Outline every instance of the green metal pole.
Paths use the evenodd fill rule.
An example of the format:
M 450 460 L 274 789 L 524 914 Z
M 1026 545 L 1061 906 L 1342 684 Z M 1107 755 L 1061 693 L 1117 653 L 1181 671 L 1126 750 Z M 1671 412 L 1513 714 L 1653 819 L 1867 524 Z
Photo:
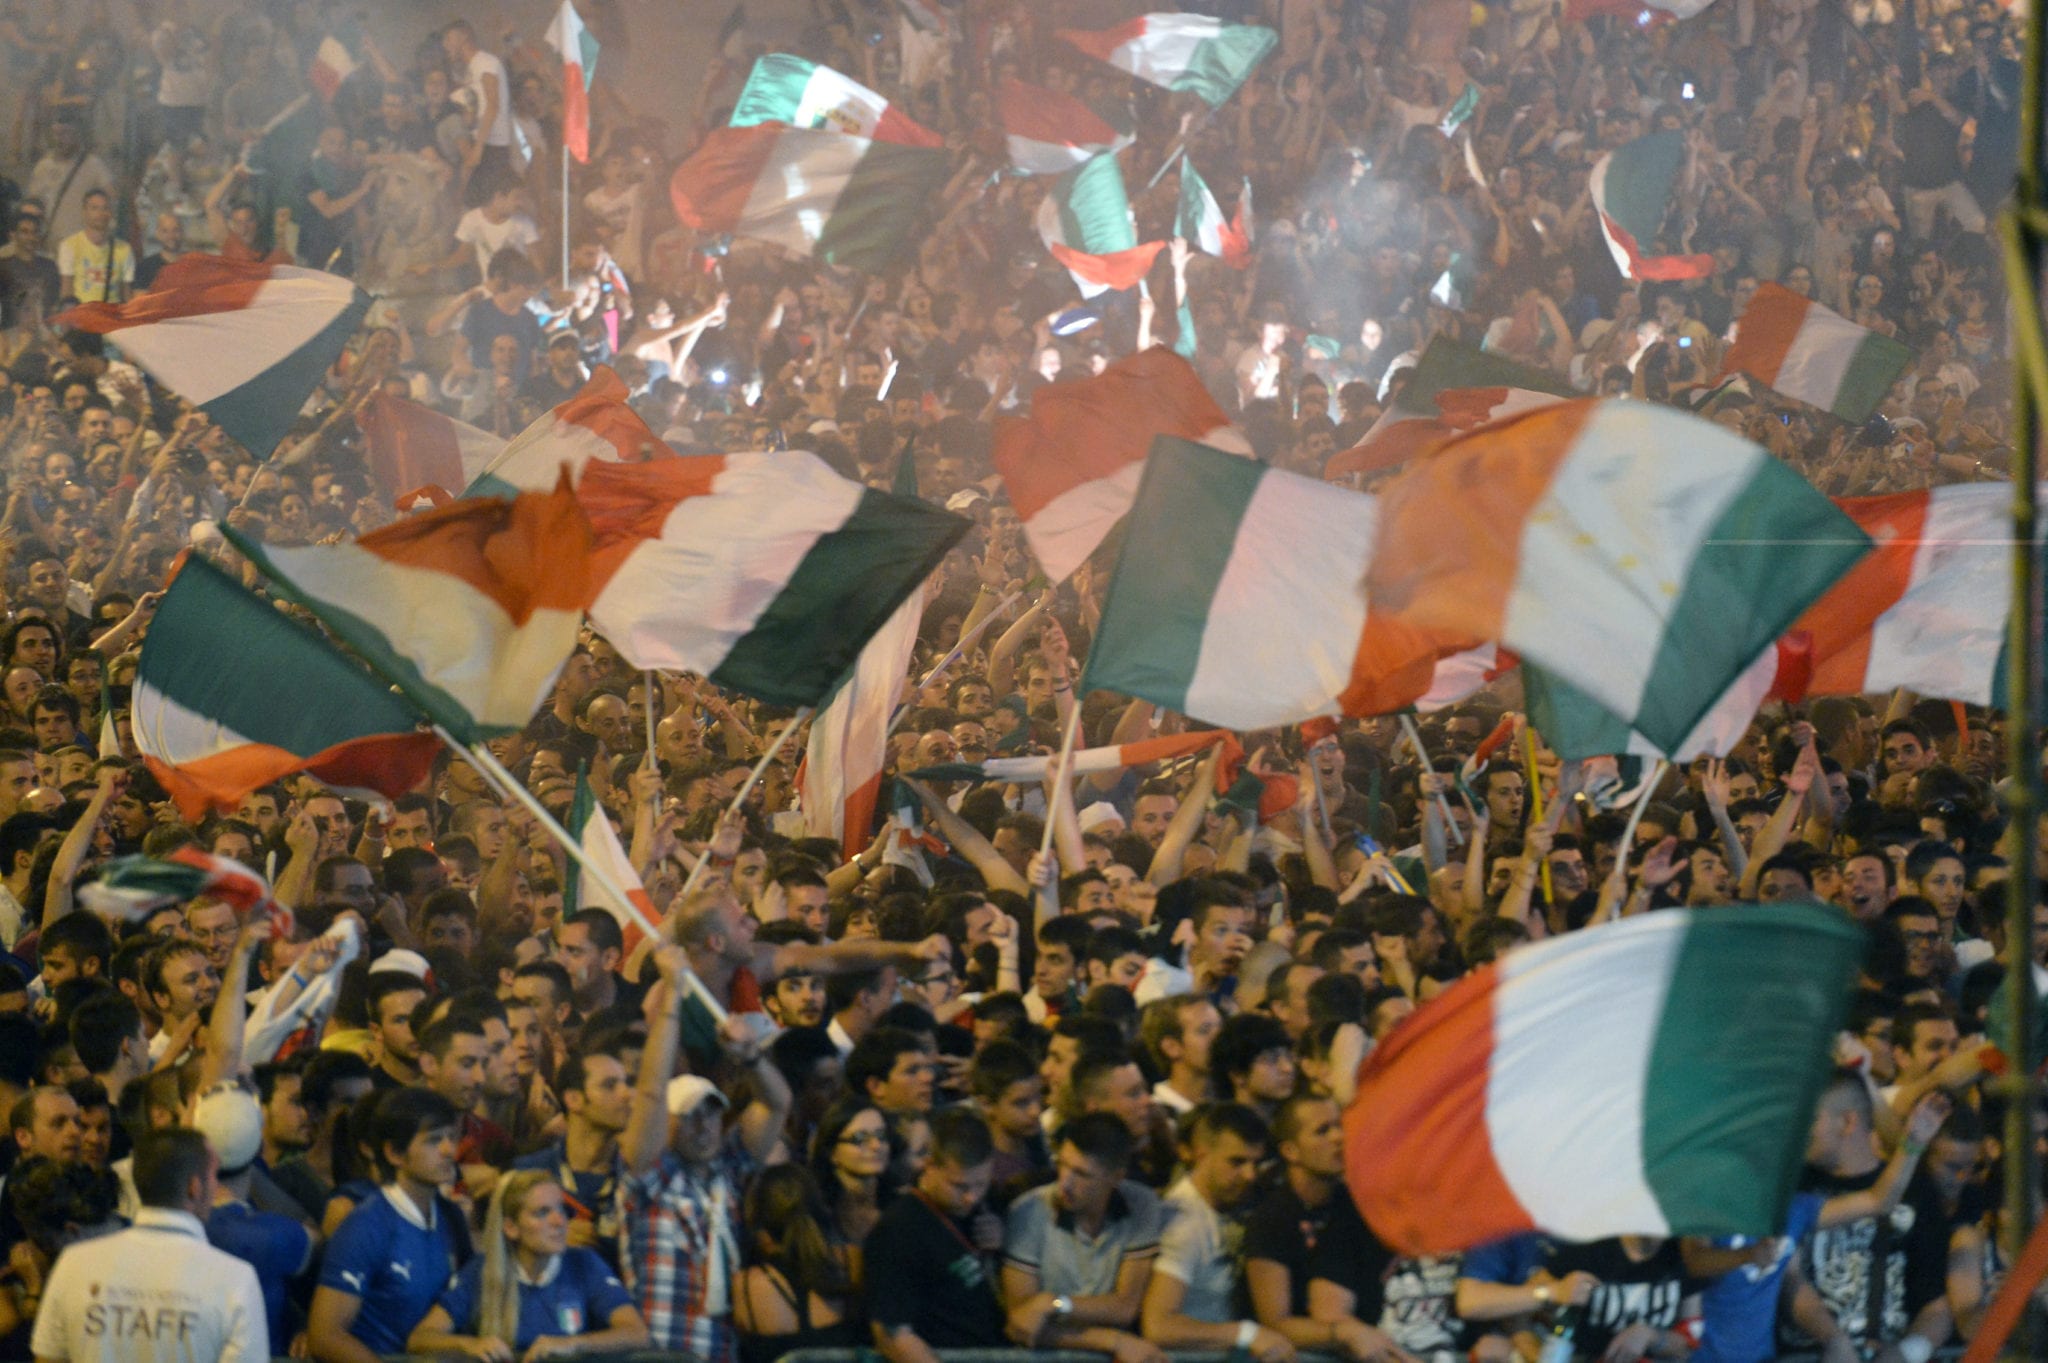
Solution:
M 2007 1265 L 2016 1263 L 2031 1230 L 2038 1173 L 2034 1157 L 2034 1069 L 2042 1060 L 2032 1044 L 2035 1012 L 2031 970 L 2034 909 L 2041 891 L 2036 866 L 2042 796 L 2042 765 L 2039 723 L 2042 643 L 2036 503 L 2038 445 L 2048 393 L 2042 390 L 2043 318 L 2037 297 L 2041 251 L 2034 220 L 2044 205 L 2042 100 L 2044 48 L 2048 48 L 2048 6 L 2038 0 L 2028 8 L 2020 97 L 2020 130 L 2015 209 L 2007 223 L 2006 264 L 2014 298 L 2026 304 L 2014 309 L 2016 331 L 2012 477 L 2013 489 L 2012 609 L 2009 622 L 2007 747 L 2014 854 L 2007 886 L 2008 1010 L 2000 1021 L 2010 1064 L 2006 1078 L 2008 1102 L 2004 1135 L 2005 1202 L 2000 1245 Z M 2029 1322 L 2024 1318 L 2006 1347 L 2007 1359 L 2031 1359 L 2035 1355 Z

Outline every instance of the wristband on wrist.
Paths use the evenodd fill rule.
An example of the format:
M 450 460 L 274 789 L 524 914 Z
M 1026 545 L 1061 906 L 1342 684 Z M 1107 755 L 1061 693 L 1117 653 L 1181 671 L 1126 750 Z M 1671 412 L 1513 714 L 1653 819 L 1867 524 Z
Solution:
M 1927 1363 L 1934 1350 L 1933 1346 L 1925 1337 L 1909 1334 L 1897 1342 L 1894 1347 L 1906 1363 Z
M 1259 1327 L 1255 1321 L 1247 1319 L 1239 1322 L 1234 1347 L 1241 1349 L 1248 1349 L 1256 1336 Z M 1909 1363 L 1925 1363 L 1925 1358 L 1918 1360 L 1909 1360 Z

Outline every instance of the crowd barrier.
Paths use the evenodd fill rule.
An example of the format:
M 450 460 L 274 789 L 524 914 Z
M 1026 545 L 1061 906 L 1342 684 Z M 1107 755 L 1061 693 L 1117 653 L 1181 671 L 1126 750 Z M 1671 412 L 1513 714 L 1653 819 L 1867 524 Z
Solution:
M 998 1349 L 942 1349 L 934 1351 L 942 1363 L 1105 1363 L 1105 1354 L 1079 1350 L 1033 1350 L 1006 1348 Z M 783 1354 L 776 1363 L 883 1363 L 878 1350 L 863 1349 L 802 1349 Z M 577 1363 L 698 1363 L 692 1354 L 652 1350 L 577 1354 Z M 1227 1350 L 1183 1350 L 1168 1352 L 1175 1363 L 1242 1363 L 1243 1355 Z M 1303 1350 L 1297 1355 L 1302 1363 L 1350 1363 L 1345 1356 Z M 443 1356 L 388 1355 L 384 1363 L 449 1363 Z M 1961 1358 L 1964 1348 L 1958 1345 L 1935 1351 L 1930 1362 L 1950 1363 Z M 1777 1363 L 1819 1363 L 1817 1354 L 1781 1354 Z M 292 1363 L 281 1358 L 273 1363 Z

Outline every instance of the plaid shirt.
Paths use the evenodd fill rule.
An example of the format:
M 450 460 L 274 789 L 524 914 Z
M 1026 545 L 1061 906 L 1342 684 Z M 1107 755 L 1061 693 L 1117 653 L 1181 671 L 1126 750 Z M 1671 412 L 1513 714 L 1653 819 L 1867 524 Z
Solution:
M 653 1348 L 688 1352 L 704 1363 L 737 1363 L 737 1338 L 730 1320 L 730 1304 L 742 1263 L 739 1247 L 742 1192 L 757 1163 L 737 1142 L 729 1142 L 711 1164 L 689 1168 L 670 1150 L 664 1150 L 656 1166 L 644 1174 L 625 1173 L 620 1180 L 621 1262 L 626 1283 L 649 1328 Z M 722 1233 L 726 1238 L 725 1299 L 714 1316 L 709 1299 L 712 1235 Z M 722 1199 L 724 1227 L 714 1225 L 712 1213 Z

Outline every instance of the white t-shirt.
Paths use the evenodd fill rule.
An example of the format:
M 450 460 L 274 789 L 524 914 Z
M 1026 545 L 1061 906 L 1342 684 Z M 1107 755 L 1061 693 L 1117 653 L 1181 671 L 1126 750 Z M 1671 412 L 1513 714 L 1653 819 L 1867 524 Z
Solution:
M 1160 1248 L 1154 1271 L 1181 1281 L 1186 1289 L 1179 1313 L 1199 1321 L 1222 1323 L 1238 1318 L 1234 1309 L 1237 1249 L 1242 1229 L 1225 1223 L 1185 1176 L 1167 1192 L 1163 1204 L 1169 1220 L 1160 1238 Z
M 513 121 L 509 84 L 502 61 L 494 55 L 480 50 L 470 58 L 465 86 L 475 95 L 477 115 L 480 120 L 488 104 L 485 88 L 485 76 L 494 76 L 497 90 L 497 115 L 489 127 L 483 130 L 483 139 L 486 146 L 510 146 L 513 141 Z
M 473 208 L 464 214 L 455 230 L 455 236 L 458 241 L 471 246 L 476 251 L 479 271 L 487 275 L 490 261 L 497 251 L 508 246 L 530 253 L 531 248 L 541 240 L 538 229 L 533 220 L 522 214 L 514 213 L 502 223 L 491 223 L 480 208 Z
M 144 1207 L 128 1230 L 73 1244 L 63 1251 L 52 1270 L 33 1332 L 32 1347 L 35 1357 L 72 1363 L 267 1363 L 271 1355 L 264 1304 L 254 1269 L 248 1263 L 209 1245 L 199 1220 L 186 1212 Z

